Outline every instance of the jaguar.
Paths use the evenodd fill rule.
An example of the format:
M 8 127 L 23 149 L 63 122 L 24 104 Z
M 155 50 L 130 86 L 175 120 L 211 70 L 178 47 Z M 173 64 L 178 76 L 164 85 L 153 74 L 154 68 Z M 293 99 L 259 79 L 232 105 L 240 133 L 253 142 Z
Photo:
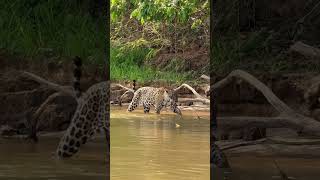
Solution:
M 170 107 L 170 110 L 177 114 L 182 115 L 181 111 L 178 107 L 176 103 L 172 98 L 172 94 L 170 97 L 168 90 L 162 87 L 158 88 L 152 87 L 141 87 L 135 91 L 132 100 L 129 105 L 127 111 L 130 112 L 134 111 L 137 107 L 142 105 L 144 109 L 144 113 L 149 113 L 152 105 L 153 106 L 155 107 L 155 111 L 158 115 L 159 114 L 163 107 Z
M 79 66 L 81 66 L 81 60 L 76 58 L 75 65 L 78 66 L 75 70 L 74 73 L 76 81 L 74 84 L 74 89 L 76 93 L 78 105 L 67 129 L 63 136 L 60 140 L 56 153 L 58 157 L 63 158 L 70 157 L 79 151 L 81 145 L 84 145 L 96 133 L 104 131 L 107 142 L 108 152 L 110 149 L 110 133 L 109 129 L 110 125 L 109 120 L 109 81 L 101 82 L 93 85 L 85 92 L 80 92 L 80 80 L 81 72 Z

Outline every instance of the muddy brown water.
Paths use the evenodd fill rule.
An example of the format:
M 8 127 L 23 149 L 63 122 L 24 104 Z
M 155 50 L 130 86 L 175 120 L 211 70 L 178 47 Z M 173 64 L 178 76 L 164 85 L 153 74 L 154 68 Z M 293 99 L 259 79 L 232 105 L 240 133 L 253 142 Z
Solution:
M 54 157 L 53 154 L 59 142 L 59 137 L 40 137 L 37 144 L 26 142 L 25 140 L 16 138 L 4 139 L 0 139 L 0 179 L 11 179 L 54 180 L 68 180 L 72 179 L 85 180 L 87 179 L 96 180 L 106 179 L 107 174 L 106 148 L 104 136 L 98 136 L 92 141 L 82 147 L 78 154 L 70 159 L 64 160 L 59 160 Z
M 183 120 L 171 113 L 163 112 L 160 116 L 153 113 L 146 115 L 140 109 L 129 114 L 122 108 L 113 107 L 111 111 L 111 172 L 110 176 L 112 180 L 122 179 L 157 180 L 183 179 L 190 180 L 197 180 L 210 179 L 209 148 L 209 114 L 204 112 L 198 113 L 185 111 Z M 54 136 L 40 136 L 39 143 L 34 144 L 18 138 L 0 139 L 0 179 L 31 179 L 38 180 L 43 179 L 58 180 L 76 179 L 80 180 L 91 179 L 106 179 L 107 174 L 106 145 L 103 135 L 99 135 L 93 140 L 81 148 L 80 152 L 72 158 L 67 160 L 58 160 L 53 157 L 60 135 Z M 270 157 L 245 153 L 227 153 L 233 173 L 229 175 L 229 180 L 264 180 L 279 179 L 279 173 L 273 161 L 275 160 L 279 166 L 289 177 L 293 177 L 298 180 L 320 180 L 320 158 L 304 157 L 288 157 L 282 156 Z M 222 179 L 220 171 L 213 171 L 214 179 Z
M 228 175 L 228 180 L 282 180 L 279 176 L 279 171 L 275 165 L 274 160 L 275 160 L 280 169 L 291 179 L 302 180 L 320 180 L 320 159 L 315 158 L 291 157 L 278 156 L 276 157 L 270 157 L 256 156 L 248 154 L 235 155 L 233 154 L 227 154 L 230 163 L 232 167 L 232 173 Z M 223 179 L 222 172 L 221 170 L 216 170 L 212 170 L 213 175 L 213 179 L 218 180 Z
M 127 114 L 124 108 L 113 108 L 111 111 L 111 147 L 110 158 L 111 172 L 110 176 L 112 180 L 121 180 L 125 179 L 140 180 L 174 180 L 178 179 L 191 180 L 195 180 L 210 179 L 210 166 L 209 159 L 210 155 L 209 146 L 209 135 L 210 125 L 209 116 L 202 115 L 200 120 L 192 112 L 184 115 L 182 120 L 178 116 L 172 113 L 162 112 L 159 116 L 152 112 L 146 115 L 140 109 Z

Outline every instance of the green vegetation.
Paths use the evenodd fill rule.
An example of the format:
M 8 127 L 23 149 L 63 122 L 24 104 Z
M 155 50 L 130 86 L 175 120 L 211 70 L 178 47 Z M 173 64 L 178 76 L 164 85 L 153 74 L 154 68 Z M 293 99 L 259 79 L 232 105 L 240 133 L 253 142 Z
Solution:
M 203 69 L 184 70 L 185 62 L 177 55 L 181 55 L 184 50 L 188 51 L 191 45 L 197 46 L 200 44 L 209 50 L 209 5 L 207 0 L 198 1 L 194 0 L 158 0 L 154 1 L 148 0 L 132 0 L 128 1 L 118 0 L 111 0 L 111 64 L 111 80 L 131 80 L 135 79 L 140 81 L 159 80 L 177 82 L 190 80 L 197 72 L 200 73 Z M 168 55 L 162 59 L 163 54 Z
M 0 48 L 5 50 L 10 53 L 24 55 L 29 57 L 46 56 L 63 56 L 68 57 L 77 55 L 83 58 L 85 63 L 101 65 L 105 62 L 106 52 L 105 47 L 107 42 L 105 37 L 106 29 L 105 19 L 102 15 L 94 17 L 90 11 L 92 6 L 89 0 L 76 1 L 50 0 L 2 0 L 0 3 L 0 40 Z
M 150 56 L 154 49 L 149 48 L 139 47 L 130 47 L 115 45 L 117 43 L 113 43 L 113 45 L 110 50 L 111 54 L 110 56 L 111 58 L 110 68 L 111 72 L 111 80 L 137 80 L 142 83 L 146 81 L 160 80 L 170 82 L 181 82 L 185 81 L 190 78 L 190 73 L 183 73 L 175 71 L 170 70 L 166 71 L 160 71 L 156 69 L 149 66 L 144 65 L 146 57 Z
M 301 15 L 294 14 L 279 16 L 276 12 L 283 10 L 280 8 L 275 10 L 278 6 L 270 4 L 265 1 L 257 2 L 249 0 L 249 1 L 226 0 L 217 2 L 214 10 L 217 14 L 215 27 L 213 35 L 211 63 L 212 69 L 215 73 L 226 74 L 235 69 L 242 69 L 251 72 L 311 72 L 320 72 L 320 66 L 319 60 L 306 57 L 296 54 L 289 53 L 289 49 L 292 44 L 298 40 L 317 47 L 320 41 L 320 38 L 316 38 L 317 33 L 316 26 L 308 26 L 304 28 L 305 32 L 299 34 L 297 28 L 297 22 L 301 17 Z M 293 8 L 295 4 L 291 2 L 279 2 L 279 7 L 283 7 L 283 3 Z M 312 4 L 306 4 L 305 10 L 312 10 Z M 310 20 L 308 23 L 313 24 L 317 23 Z M 314 38 L 310 38 L 308 34 L 313 34 Z M 265 14 L 262 12 L 269 12 L 271 13 Z

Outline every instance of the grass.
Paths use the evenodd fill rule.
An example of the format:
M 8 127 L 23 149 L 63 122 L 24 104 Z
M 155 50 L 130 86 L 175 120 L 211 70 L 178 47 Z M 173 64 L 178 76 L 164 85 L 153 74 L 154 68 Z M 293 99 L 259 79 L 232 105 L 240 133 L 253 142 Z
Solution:
M 149 59 L 148 58 L 153 49 L 144 47 L 126 47 L 117 43 L 111 43 L 111 50 L 110 48 L 111 56 L 110 66 L 111 74 L 111 80 L 118 81 L 127 80 L 131 81 L 136 80 L 140 82 L 155 81 L 175 82 L 180 83 L 191 79 L 191 74 L 179 72 L 171 70 L 159 70 L 146 65 L 145 61 Z
M 103 65 L 105 60 L 105 46 L 107 42 L 105 36 L 106 30 L 106 24 L 104 18 L 93 18 L 85 9 L 85 4 L 77 4 L 77 0 L 68 2 L 60 0 L 2 0 L 0 3 L 1 10 L 0 11 L 0 48 L 12 53 L 19 54 L 31 57 L 42 56 L 67 56 L 65 57 L 79 56 L 83 58 L 85 63 Z

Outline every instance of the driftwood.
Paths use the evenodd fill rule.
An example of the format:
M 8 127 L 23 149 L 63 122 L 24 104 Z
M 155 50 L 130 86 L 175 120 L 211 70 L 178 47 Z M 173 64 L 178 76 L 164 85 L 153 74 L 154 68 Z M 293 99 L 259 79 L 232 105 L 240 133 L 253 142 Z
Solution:
M 28 121 L 29 121 L 30 131 L 29 138 L 34 140 L 36 143 L 38 140 L 37 133 L 38 123 L 39 125 L 38 121 L 41 114 L 52 100 L 54 100 L 54 99 L 62 94 L 61 92 L 56 92 L 48 97 L 40 106 L 36 111 L 31 117 Z
M 119 105 L 122 106 L 122 100 L 125 95 L 130 93 L 134 93 L 134 90 L 130 88 L 124 86 L 120 84 L 113 84 L 110 86 L 116 86 L 126 90 L 128 91 L 126 91 L 120 96 L 119 101 Z
M 184 87 L 190 90 L 196 97 L 197 98 L 192 99 L 187 100 L 189 101 L 194 101 L 201 102 L 205 104 L 210 104 L 210 100 L 202 96 L 198 93 L 195 91 L 196 90 L 189 85 L 187 84 L 183 84 L 177 88 L 174 89 L 174 92 L 176 92 L 180 89 Z
M 119 99 L 119 105 L 122 106 L 122 100 L 125 95 L 131 93 L 135 93 L 129 90 L 128 90 L 122 94 Z
M 268 139 L 264 138 L 262 139 L 251 141 L 247 141 L 235 142 L 229 143 L 226 145 L 221 145 L 218 143 L 216 143 L 222 147 L 219 148 L 223 151 L 239 147 L 244 146 L 254 145 L 258 144 L 263 143 Z
M 210 77 L 206 75 L 202 75 L 199 77 L 208 81 L 210 81 Z
M 111 86 L 117 86 L 130 92 L 134 93 L 134 90 L 130 88 L 124 86 L 120 84 L 111 84 Z
M 290 50 L 291 52 L 295 52 L 303 55 L 309 57 L 320 58 L 320 49 L 318 48 L 313 47 L 309 45 L 305 44 L 300 41 L 299 41 L 295 43 L 290 47 L 289 51 Z
M 62 92 L 67 94 L 77 99 L 76 93 L 71 86 L 63 86 L 53 83 L 42 78 L 32 73 L 23 71 L 20 73 L 26 77 L 31 79 L 39 83 L 40 84 L 48 86 L 48 87 L 53 89 L 59 92 Z
M 272 117 L 268 118 L 264 117 L 238 117 L 228 118 L 234 120 L 234 122 L 230 122 L 225 126 L 234 126 L 237 128 L 252 126 L 257 127 L 257 126 L 266 127 L 287 127 L 295 129 L 304 134 L 312 135 L 316 136 L 320 136 L 320 123 L 312 118 L 303 115 L 298 113 L 292 109 L 288 106 L 282 101 L 264 84 L 253 76 L 248 73 L 240 70 L 233 71 L 225 78 L 211 86 L 210 91 L 214 90 L 218 90 L 224 87 L 228 84 L 232 82 L 237 78 L 247 82 L 248 83 L 253 86 L 264 95 L 267 100 L 279 113 L 279 117 Z M 227 121 L 228 117 L 224 117 L 222 121 L 218 121 L 223 125 L 223 121 Z
M 217 141 L 217 145 L 219 146 L 222 151 L 228 150 L 244 146 L 247 146 L 261 144 L 265 143 L 274 144 L 294 145 L 320 145 L 320 140 L 318 139 L 298 139 L 280 138 L 273 138 L 269 137 L 271 138 L 265 138 L 257 140 L 249 141 L 235 141 L 229 142 Z
M 35 113 L 31 115 L 27 118 L 28 124 L 30 130 L 28 139 L 29 138 L 30 138 L 36 142 L 38 141 L 37 134 L 37 129 L 38 121 L 40 114 L 44 111 L 47 106 L 53 99 L 62 94 L 66 94 L 74 98 L 78 102 L 79 99 L 77 98 L 76 93 L 72 87 L 70 86 L 62 86 L 58 84 L 53 83 L 42 78 L 32 73 L 28 72 L 22 71 L 22 75 L 35 81 L 42 85 L 48 86 L 50 88 L 56 91 L 58 91 L 57 92 L 49 96 L 40 106 L 36 111 Z

